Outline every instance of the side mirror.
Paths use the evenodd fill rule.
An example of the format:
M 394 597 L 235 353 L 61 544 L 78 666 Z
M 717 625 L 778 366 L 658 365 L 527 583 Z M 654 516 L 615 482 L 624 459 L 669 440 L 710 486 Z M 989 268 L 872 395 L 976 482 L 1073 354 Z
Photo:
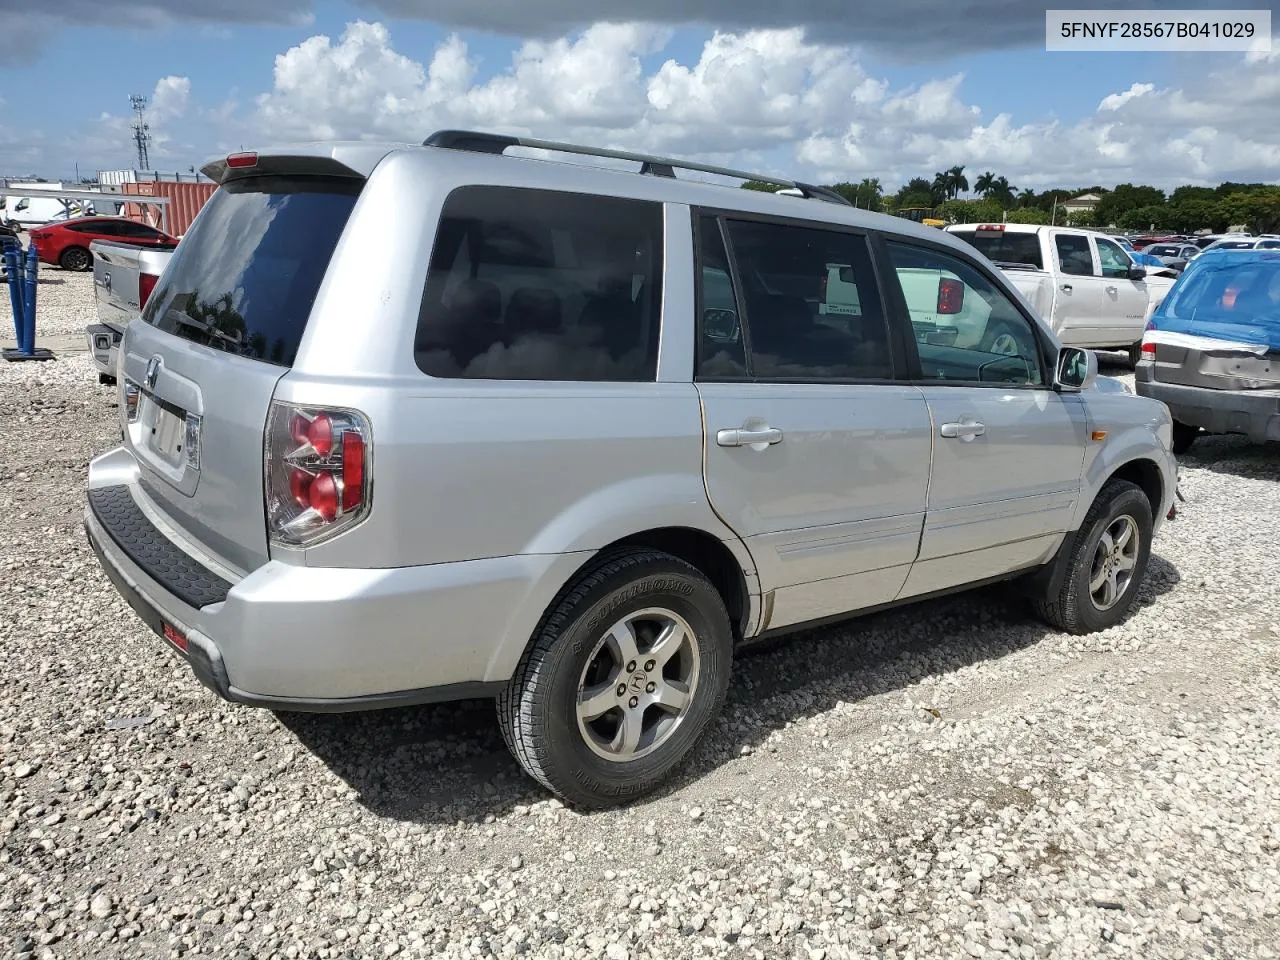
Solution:
M 1127 275 L 1127 279 L 1136 281 L 1145 280 L 1147 275 L 1145 269 L 1138 265 L 1135 264 L 1130 266 Z
M 716 342 L 737 342 L 739 338 L 739 323 L 736 311 L 722 308 L 706 308 L 703 313 L 703 327 L 704 335 L 710 340 Z
M 1079 392 L 1090 388 L 1098 376 L 1098 363 L 1096 355 L 1093 351 L 1074 347 L 1062 347 L 1059 351 L 1055 375 L 1055 388 L 1065 392 Z

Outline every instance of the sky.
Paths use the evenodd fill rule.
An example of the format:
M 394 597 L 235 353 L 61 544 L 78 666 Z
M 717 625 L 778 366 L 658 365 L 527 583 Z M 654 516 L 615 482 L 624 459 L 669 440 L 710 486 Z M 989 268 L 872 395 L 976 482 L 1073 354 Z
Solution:
M 153 168 L 183 172 L 227 151 L 300 140 L 373 138 L 419 142 L 436 128 L 484 129 L 685 157 L 822 183 L 877 177 L 888 190 L 913 177 L 963 164 L 971 177 L 990 169 L 1020 188 L 1148 183 L 1167 188 L 1228 180 L 1280 182 L 1280 42 L 1268 53 L 1046 53 L 1044 15 L 1047 4 L 1017 0 L 615 0 L 182 0 L 0 0 L 0 175 L 62 179 L 136 165 L 130 129 L 130 94 L 147 96 Z M 1198 0 L 1194 8 L 1269 8 L 1276 0 Z M 1128 0 L 1128 9 L 1150 8 L 1152 0 Z

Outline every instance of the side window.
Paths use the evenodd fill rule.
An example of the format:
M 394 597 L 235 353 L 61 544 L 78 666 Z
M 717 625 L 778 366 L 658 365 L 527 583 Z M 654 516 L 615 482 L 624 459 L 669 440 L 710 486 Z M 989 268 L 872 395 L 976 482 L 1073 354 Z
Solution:
M 890 241 L 887 245 L 893 267 L 910 315 L 924 379 L 935 381 L 953 380 L 997 384 L 1041 385 L 1045 383 L 1034 327 L 1004 291 L 965 260 L 937 249 Z
M 865 237 L 831 230 L 760 222 L 730 220 L 727 225 L 744 303 L 748 373 L 752 378 L 783 380 L 880 380 L 894 378 L 888 333 Z
M 86 231 L 97 235 L 114 237 L 119 236 L 129 236 L 121 227 L 121 222 L 109 220 L 103 220 L 86 225 Z
M 1120 247 L 1112 241 L 1096 238 L 1102 276 L 1113 278 L 1127 278 L 1132 262 Z
M 698 258 L 700 269 L 698 280 L 699 326 L 696 376 L 709 379 L 739 379 L 747 376 L 745 348 L 742 329 L 726 251 L 718 219 L 714 216 L 704 215 L 698 218 L 697 230 Z
M 1258 249 L 1269 250 L 1280 249 L 1280 240 L 1263 240 L 1258 243 L 1256 248 Z
M 123 220 L 119 220 L 115 225 L 120 235 L 125 237 L 141 239 L 154 239 L 157 235 L 155 230 L 148 226 L 133 221 Z
M 1092 276 L 1094 271 L 1092 254 L 1090 248 L 1088 237 L 1083 235 L 1057 234 L 1054 239 L 1061 271 L 1066 274 L 1081 276 Z
M 474 186 L 455 189 L 444 204 L 429 267 L 415 341 L 415 360 L 424 374 L 444 378 L 565 381 L 644 381 L 656 378 L 661 304 L 663 213 L 658 203 L 525 188 Z

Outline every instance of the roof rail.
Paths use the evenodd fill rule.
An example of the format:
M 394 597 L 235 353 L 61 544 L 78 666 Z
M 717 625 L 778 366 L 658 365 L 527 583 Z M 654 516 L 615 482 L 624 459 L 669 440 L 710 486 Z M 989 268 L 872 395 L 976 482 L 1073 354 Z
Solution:
M 517 146 L 554 152 L 630 161 L 641 163 L 640 174 L 675 178 L 675 168 L 718 175 L 746 181 L 756 181 L 774 184 L 799 192 L 804 197 L 845 205 L 851 205 L 847 199 L 829 188 L 808 184 L 770 175 L 763 175 L 689 161 L 637 153 L 522 137 L 463 130 L 442 130 L 433 134 L 423 141 L 423 145 L 451 149 L 501 155 L 509 148 Z

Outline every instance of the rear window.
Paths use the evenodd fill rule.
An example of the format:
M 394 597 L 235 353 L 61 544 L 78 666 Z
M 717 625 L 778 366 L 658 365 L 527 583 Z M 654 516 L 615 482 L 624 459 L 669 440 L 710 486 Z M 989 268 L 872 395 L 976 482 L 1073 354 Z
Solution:
M 1040 238 L 1037 233 L 997 231 L 955 230 L 950 232 L 955 236 L 967 242 L 990 260 L 997 263 L 1016 264 L 1043 269 Z
M 525 188 L 474 186 L 455 189 L 445 202 L 432 254 L 415 341 L 415 360 L 424 374 L 444 378 L 562 381 L 644 381 L 656 378 L 660 318 L 663 214 L 658 203 Z
M 1280 253 L 1270 253 L 1238 262 L 1208 262 L 1200 259 L 1193 261 L 1160 308 L 1154 321 L 1160 330 L 1267 345 L 1270 350 L 1280 350 Z
M 283 366 L 292 365 L 320 284 L 337 242 L 347 222 L 363 181 L 314 177 L 253 177 L 224 184 L 209 200 L 174 255 L 143 314 L 143 320 L 168 333 L 227 352 Z

